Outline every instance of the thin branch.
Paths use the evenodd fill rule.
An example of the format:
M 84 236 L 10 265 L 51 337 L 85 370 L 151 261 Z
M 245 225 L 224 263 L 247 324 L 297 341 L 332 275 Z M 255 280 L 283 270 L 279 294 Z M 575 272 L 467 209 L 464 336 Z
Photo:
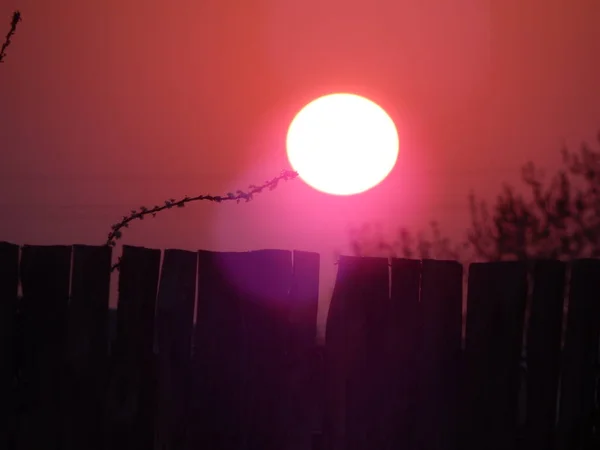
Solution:
M 195 197 L 190 197 L 186 196 L 180 200 L 170 199 L 164 202 L 162 206 L 155 205 L 152 209 L 142 206 L 137 210 L 132 210 L 130 215 L 123 217 L 121 221 L 113 225 L 106 241 L 106 245 L 113 247 L 116 245 L 116 241 L 122 238 L 122 230 L 129 227 L 129 223 L 137 219 L 141 220 L 148 215 L 155 217 L 157 213 L 167 209 L 176 208 L 182 208 L 188 203 L 195 201 L 205 200 L 220 203 L 226 201 L 235 201 L 238 203 L 242 200 L 247 202 L 251 200 L 255 194 L 261 193 L 264 189 L 274 190 L 282 179 L 285 181 L 299 177 L 297 172 L 285 170 L 278 176 L 258 186 L 254 185 L 249 185 L 249 191 L 246 192 L 238 190 L 235 194 L 231 192 L 223 196 L 200 195 Z M 120 266 L 120 258 L 117 263 L 113 265 L 111 271 L 113 271 Z
M 0 49 L 0 63 L 4 62 L 4 58 L 7 56 L 5 52 L 8 47 L 11 43 L 11 40 L 14 35 L 16 31 L 17 24 L 22 20 L 21 14 L 18 10 L 13 13 L 13 16 L 11 22 L 11 26 L 9 31 L 6 36 L 5 40 Z

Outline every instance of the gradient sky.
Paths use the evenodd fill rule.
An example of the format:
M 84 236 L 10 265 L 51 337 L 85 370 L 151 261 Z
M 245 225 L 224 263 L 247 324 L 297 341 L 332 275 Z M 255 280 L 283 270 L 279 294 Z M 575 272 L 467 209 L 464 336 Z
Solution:
M 420 228 L 436 217 L 451 236 L 463 232 L 467 221 L 467 194 L 471 188 L 486 198 L 495 195 L 503 181 L 518 182 L 520 165 L 530 159 L 550 169 L 556 166 L 562 141 L 574 145 L 593 138 L 600 125 L 600 3 L 596 0 L 309 0 L 171 0 L 0 0 L 1 31 L 8 28 L 12 11 L 19 8 L 24 17 L 0 71 L 0 239 L 22 244 L 102 244 L 110 226 L 133 208 L 198 193 L 224 193 L 269 179 L 288 167 L 284 146 L 286 127 L 302 105 L 322 94 L 347 90 L 370 97 L 388 111 L 399 128 L 401 145 L 399 163 L 386 181 L 368 193 L 352 197 L 334 197 L 316 192 L 297 179 L 246 204 L 193 204 L 183 210 L 164 212 L 152 221 L 137 222 L 123 235 L 126 244 L 160 248 L 231 250 L 278 248 L 317 251 L 322 254 L 323 294 L 328 294 L 334 275 L 333 250 L 347 251 L 347 227 L 369 221 Z

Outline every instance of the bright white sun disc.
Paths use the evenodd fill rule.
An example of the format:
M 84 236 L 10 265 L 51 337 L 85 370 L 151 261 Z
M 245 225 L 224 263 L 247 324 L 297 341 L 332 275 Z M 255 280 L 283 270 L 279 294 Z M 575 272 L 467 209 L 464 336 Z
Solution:
M 291 165 L 305 182 L 316 190 L 335 195 L 349 195 L 361 193 L 379 184 L 392 170 L 397 160 L 399 145 L 398 134 L 394 123 L 390 117 L 380 106 L 365 98 L 354 94 L 338 93 L 321 97 L 306 105 L 295 117 L 289 126 L 286 145 L 288 158 Z

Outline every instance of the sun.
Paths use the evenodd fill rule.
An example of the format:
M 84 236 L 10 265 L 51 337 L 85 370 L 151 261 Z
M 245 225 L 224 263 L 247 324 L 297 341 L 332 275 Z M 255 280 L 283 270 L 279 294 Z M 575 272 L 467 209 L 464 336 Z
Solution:
M 352 195 L 367 191 L 383 181 L 394 167 L 398 156 L 399 142 L 396 126 L 388 114 L 374 102 L 358 95 L 347 93 L 336 93 L 321 97 L 304 106 L 297 114 L 289 126 L 286 143 L 288 159 L 293 168 L 306 183 L 315 189 L 325 193 L 336 195 Z

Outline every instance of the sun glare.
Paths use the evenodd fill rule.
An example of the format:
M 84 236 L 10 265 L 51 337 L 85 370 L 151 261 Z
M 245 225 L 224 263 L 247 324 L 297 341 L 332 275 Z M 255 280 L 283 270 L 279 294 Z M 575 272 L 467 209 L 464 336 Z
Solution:
M 399 143 L 397 130 L 391 118 L 380 106 L 365 98 L 354 94 L 344 93 L 337 93 L 321 97 L 304 106 L 290 124 L 286 142 L 288 158 L 292 166 L 306 183 L 315 189 L 332 195 L 352 195 L 367 191 L 383 181 L 394 167 L 398 155 Z

